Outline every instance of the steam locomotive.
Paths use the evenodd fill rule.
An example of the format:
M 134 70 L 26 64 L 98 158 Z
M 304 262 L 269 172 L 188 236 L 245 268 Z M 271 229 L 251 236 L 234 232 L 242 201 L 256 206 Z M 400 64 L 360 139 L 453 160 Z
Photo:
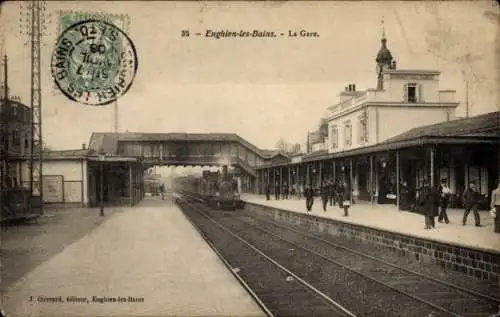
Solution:
M 234 210 L 241 208 L 242 204 L 240 197 L 236 180 L 233 178 L 228 177 L 227 170 L 224 166 L 223 169 L 223 173 L 217 172 L 203 171 L 202 177 L 193 177 L 193 176 L 177 180 L 177 185 L 178 189 L 191 195 L 200 197 L 201 199 L 211 207 L 215 209 Z

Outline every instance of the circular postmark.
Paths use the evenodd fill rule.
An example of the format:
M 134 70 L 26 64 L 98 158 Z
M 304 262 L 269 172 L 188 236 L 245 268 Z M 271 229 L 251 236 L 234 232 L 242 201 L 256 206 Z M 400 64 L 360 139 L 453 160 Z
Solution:
M 124 32 L 112 24 L 99 20 L 90 19 L 75 23 L 64 30 L 58 39 L 52 56 L 51 71 L 56 84 L 63 94 L 73 101 L 88 105 L 105 105 L 114 101 L 127 92 L 132 85 L 138 66 L 137 53 L 131 40 Z

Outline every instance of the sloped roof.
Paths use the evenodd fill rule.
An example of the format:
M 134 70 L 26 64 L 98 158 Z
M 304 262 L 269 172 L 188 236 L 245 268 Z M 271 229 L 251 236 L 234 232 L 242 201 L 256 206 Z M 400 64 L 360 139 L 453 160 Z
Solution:
M 76 150 L 58 150 L 44 151 L 42 155 L 44 160 L 46 159 L 50 160 L 51 159 L 73 159 L 84 158 L 88 155 L 88 150 L 84 149 L 78 149 Z
M 500 136 L 500 112 L 493 112 L 473 117 L 454 120 L 431 125 L 424 126 L 412 129 L 387 140 L 383 143 L 389 143 L 413 139 L 425 137 L 439 137 L 460 136 L 477 137 Z
M 234 133 L 152 133 L 148 133 L 126 132 L 126 133 L 117 133 L 118 140 L 116 140 L 114 133 L 92 133 L 89 145 L 89 150 L 98 152 L 101 147 L 103 148 L 106 153 L 116 153 L 117 149 L 117 141 L 170 141 L 213 141 L 234 142 L 238 142 L 254 152 L 264 158 L 270 158 L 282 153 L 277 150 L 263 150 L 258 148 L 254 145 Z
M 303 159 L 309 159 L 317 157 L 321 157 L 328 154 L 328 150 L 321 150 L 313 152 L 305 154 L 304 153 Z
M 329 153 L 325 150 L 318 151 L 306 154 L 303 157 L 302 162 L 306 162 L 317 161 L 327 159 L 336 159 L 385 151 L 400 149 L 415 146 L 420 146 L 427 143 L 441 142 L 446 143 L 455 140 L 459 142 L 463 142 L 479 144 L 497 142 L 500 137 L 500 111 L 467 118 L 459 119 L 421 127 L 415 128 L 389 139 L 374 145 L 333 153 Z M 258 169 L 288 165 L 284 163 L 272 163 L 257 167 Z
M 263 156 L 266 158 L 272 158 L 279 155 L 286 157 L 288 157 L 284 152 L 280 150 L 268 149 L 262 149 L 261 152 L 262 156 Z
M 117 151 L 117 144 L 116 139 L 114 133 L 92 133 L 89 144 L 88 148 L 89 150 L 89 154 L 98 153 L 101 148 L 103 149 L 105 153 L 111 154 L 115 154 Z

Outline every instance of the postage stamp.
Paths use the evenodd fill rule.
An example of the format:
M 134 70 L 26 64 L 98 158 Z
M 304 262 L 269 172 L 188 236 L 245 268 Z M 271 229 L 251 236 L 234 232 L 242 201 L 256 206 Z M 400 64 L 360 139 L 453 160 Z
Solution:
M 126 33 L 115 25 L 102 20 L 90 19 L 73 23 L 64 30 L 59 37 L 52 55 L 51 70 L 56 85 L 63 94 L 73 101 L 88 105 L 106 105 L 121 97 L 131 88 L 138 66 L 138 60 L 136 50 L 133 43 Z
M 114 25 L 127 34 L 129 33 L 130 27 L 130 18 L 128 14 L 111 13 L 98 11 L 76 10 L 58 10 L 58 16 L 57 35 L 58 37 L 67 29 L 75 23 L 86 20 L 100 20 Z M 58 87 L 54 81 L 51 90 L 53 95 L 63 95 L 63 94 Z

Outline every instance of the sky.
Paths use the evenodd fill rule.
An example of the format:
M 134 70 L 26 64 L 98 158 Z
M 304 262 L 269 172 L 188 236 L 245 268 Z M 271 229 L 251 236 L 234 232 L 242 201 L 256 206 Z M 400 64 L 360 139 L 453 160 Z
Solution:
M 498 79 L 500 53 L 498 36 L 499 10 L 495 1 L 423 2 L 355 2 L 326 1 L 318 2 L 138 2 L 128 1 L 120 3 L 109 1 L 92 2 L 48 1 L 46 5 L 47 21 L 41 52 L 43 135 L 44 142 L 53 149 L 77 148 L 88 142 L 92 132 L 112 132 L 114 126 L 113 105 L 96 107 L 76 103 L 55 92 L 50 70 L 50 60 L 58 34 L 59 9 L 129 15 L 130 25 L 126 31 L 136 47 L 139 64 L 132 88 L 118 100 L 119 131 L 164 133 L 173 132 L 234 132 L 260 148 L 273 148 L 280 138 L 293 142 L 305 142 L 307 131 L 315 129 L 326 109 L 339 101 L 338 94 L 347 84 L 355 83 L 358 90 L 376 87 L 375 57 L 380 47 L 382 18 L 389 47 L 400 69 L 436 69 L 442 72 L 440 89 L 457 89 L 457 101 L 461 102 L 456 116 L 464 116 L 465 78 L 469 79 L 469 99 L 471 115 L 499 110 Z M 21 7 L 19 2 L 2 3 L 1 22 L 2 45 L 9 58 L 9 82 L 11 95 L 18 95 L 25 104 L 30 104 L 30 52 L 27 35 L 20 35 L 21 26 L 19 22 Z M 275 38 L 218 39 L 192 36 L 181 38 L 181 30 L 204 33 L 209 30 L 264 30 L 282 32 L 306 30 L 320 33 L 318 38 Z M 468 54 L 472 56 L 470 64 L 459 61 Z

